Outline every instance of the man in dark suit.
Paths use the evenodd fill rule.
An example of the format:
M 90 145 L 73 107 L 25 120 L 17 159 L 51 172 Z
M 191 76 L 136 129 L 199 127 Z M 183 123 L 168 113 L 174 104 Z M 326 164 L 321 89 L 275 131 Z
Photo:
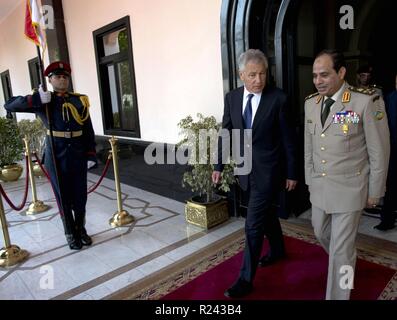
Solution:
M 283 187 L 290 191 L 294 189 L 297 183 L 295 165 L 295 146 L 293 140 L 293 132 L 287 115 L 288 111 L 287 97 L 284 92 L 279 89 L 266 86 L 268 63 L 266 56 L 259 50 L 250 49 L 241 55 L 239 59 L 239 75 L 245 85 L 226 94 L 222 127 L 230 131 L 236 129 L 240 131 L 240 143 L 239 148 L 245 152 L 244 159 L 245 163 L 252 161 L 252 169 L 250 173 L 238 176 L 240 186 L 242 190 L 249 193 L 249 199 L 245 227 L 246 241 L 243 262 L 238 280 L 225 292 L 226 297 L 236 298 L 243 297 L 252 291 L 254 278 L 258 264 L 265 266 L 285 257 L 285 251 L 281 227 L 275 210 L 272 210 L 272 205 L 280 191 Z M 212 177 L 214 183 L 219 183 L 221 179 L 222 165 L 222 153 L 220 148 L 218 163 L 215 167 Z M 259 260 L 265 235 L 269 239 L 270 251 Z M 244 135 L 251 138 L 248 143 L 243 139 Z M 246 159 L 247 155 L 253 159 Z
M 385 97 L 385 103 L 390 133 L 390 156 L 385 196 L 381 212 L 381 222 L 373 228 L 383 231 L 386 231 L 394 228 L 395 226 L 397 203 L 396 195 L 397 193 L 397 73 L 395 76 L 395 83 L 396 89 Z

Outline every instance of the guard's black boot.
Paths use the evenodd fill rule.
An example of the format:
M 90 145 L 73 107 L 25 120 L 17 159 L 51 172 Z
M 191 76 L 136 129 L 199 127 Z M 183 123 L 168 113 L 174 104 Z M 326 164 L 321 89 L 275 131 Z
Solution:
M 66 236 L 67 242 L 71 250 L 78 250 L 82 249 L 82 243 L 79 238 L 74 236 L 75 235 L 67 234 Z
M 82 248 L 82 244 L 80 239 L 75 229 L 75 223 L 71 211 L 67 209 L 68 210 L 64 210 L 64 214 L 61 217 L 64 227 L 66 239 L 69 246 L 71 250 L 79 250 Z
M 87 234 L 85 227 L 85 213 L 78 213 L 80 214 L 75 213 L 76 231 L 77 234 L 80 238 L 83 245 L 88 246 L 92 245 L 92 241 L 91 237 Z
M 92 245 L 92 239 L 87 233 L 85 228 L 83 227 L 80 231 L 79 236 L 80 234 L 81 242 L 83 245 L 88 246 Z

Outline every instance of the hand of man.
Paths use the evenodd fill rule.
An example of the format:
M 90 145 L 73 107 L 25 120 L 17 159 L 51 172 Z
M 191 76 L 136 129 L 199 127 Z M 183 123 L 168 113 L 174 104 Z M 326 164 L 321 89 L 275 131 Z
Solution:
M 286 187 L 287 191 L 291 191 L 295 189 L 297 184 L 297 181 L 295 180 L 291 180 L 287 179 L 286 182 Z
M 367 207 L 370 208 L 375 208 L 379 203 L 379 198 L 375 198 L 369 197 L 367 201 Z
M 40 99 L 42 104 L 46 104 L 50 102 L 51 100 L 51 92 L 47 91 L 44 91 L 42 87 L 42 85 L 41 84 L 39 88 L 38 92 L 39 90 Z
M 216 184 L 220 183 L 221 179 L 221 172 L 217 171 L 213 171 L 212 176 L 212 181 L 215 185 Z

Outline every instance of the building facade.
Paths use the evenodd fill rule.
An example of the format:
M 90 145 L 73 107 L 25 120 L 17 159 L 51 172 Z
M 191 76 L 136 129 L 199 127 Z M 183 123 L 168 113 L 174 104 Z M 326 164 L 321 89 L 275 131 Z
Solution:
M 99 144 L 113 134 L 127 144 L 145 146 L 152 142 L 175 144 L 179 139 L 177 124 L 184 117 L 197 114 L 214 115 L 220 122 L 223 110 L 223 97 L 226 92 L 241 85 L 237 70 L 237 57 L 248 48 L 260 48 L 269 58 L 269 82 L 284 89 L 290 97 L 299 143 L 301 166 L 300 180 L 303 181 L 303 113 L 304 97 L 315 91 L 312 81 L 312 65 L 315 54 L 325 48 L 336 48 L 344 52 L 348 63 L 348 83 L 355 85 L 356 71 L 362 64 L 372 64 L 376 82 L 387 92 L 394 87 L 394 72 L 397 67 L 397 52 L 390 33 L 395 30 L 391 26 L 397 7 L 396 2 L 368 0 L 201 0 L 118 0 L 112 3 L 104 0 L 79 1 L 75 0 L 42 0 L 42 4 L 51 7 L 54 13 L 54 28 L 47 30 L 48 47 L 46 54 L 45 64 L 55 60 L 68 60 L 72 68 L 73 91 L 88 94 L 91 104 L 91 116 Z M 23 34 L 25 1 L 4 0 L 0 5 L 0 71 L 1 77 L 0 102 L 0 115 L 4 115 L 3 103 L 12 95 L 26 95 L 38 84 L 36 48 Z M 22 114 L 17 119 L 33 116 Z

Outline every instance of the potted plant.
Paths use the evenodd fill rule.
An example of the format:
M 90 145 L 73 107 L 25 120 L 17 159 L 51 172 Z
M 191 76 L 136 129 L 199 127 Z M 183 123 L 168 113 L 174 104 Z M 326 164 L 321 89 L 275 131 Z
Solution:
M 22 137 L 26 136 L 29 140 L 29 145 L 31 154 L 36 153 L 39 158 L 42 158 L 45 144 L 46 133 L 46 129 L 42 122 L 39 118 L 33 120 L 29 120 L 25 119 L 18 122 L 18 126 Z M 35 176 L 43 178 L 44 174 L 36 160 L 32 156 L 33 168 L 33 172 Z
M 23 159 L 24 150 L 22 141 L 18 126 L 13 120 L 8 119 L 4 118 L 0 118 L 0 142 L 1 140 L 0 149 L 0 179 L 7 182 L 12 181 L 18 180 L 22 173 L 23 169 L 24 168 L 20 165 L 16 163 Z
M 226 199 L 218 194 L 217 191 L 230 192 L 230 187 L 236 180 L 234 174 L 234 163 L 225 164 L 222 174 L 221 184 L 217 186 L 212 183 L 212 176 L 217 149 L 218 133 L 222 126 L 220 125 L 213 116 L 205 117 L 201 113 L 197 114 L 198 120 L 194 121 L 192 117 L 188 116 L 178 123 L 183 138 L 176 146 L 189 149 L 188 155 L 189 171 L 185 172 L 182 183 L 184 187 L 188 187 L 197 195 L 188 200 L 185 209 L 185 213 L 187 222 L 203 227 L 207 229 L 212 227 L 227 220 L 229 216 Z

